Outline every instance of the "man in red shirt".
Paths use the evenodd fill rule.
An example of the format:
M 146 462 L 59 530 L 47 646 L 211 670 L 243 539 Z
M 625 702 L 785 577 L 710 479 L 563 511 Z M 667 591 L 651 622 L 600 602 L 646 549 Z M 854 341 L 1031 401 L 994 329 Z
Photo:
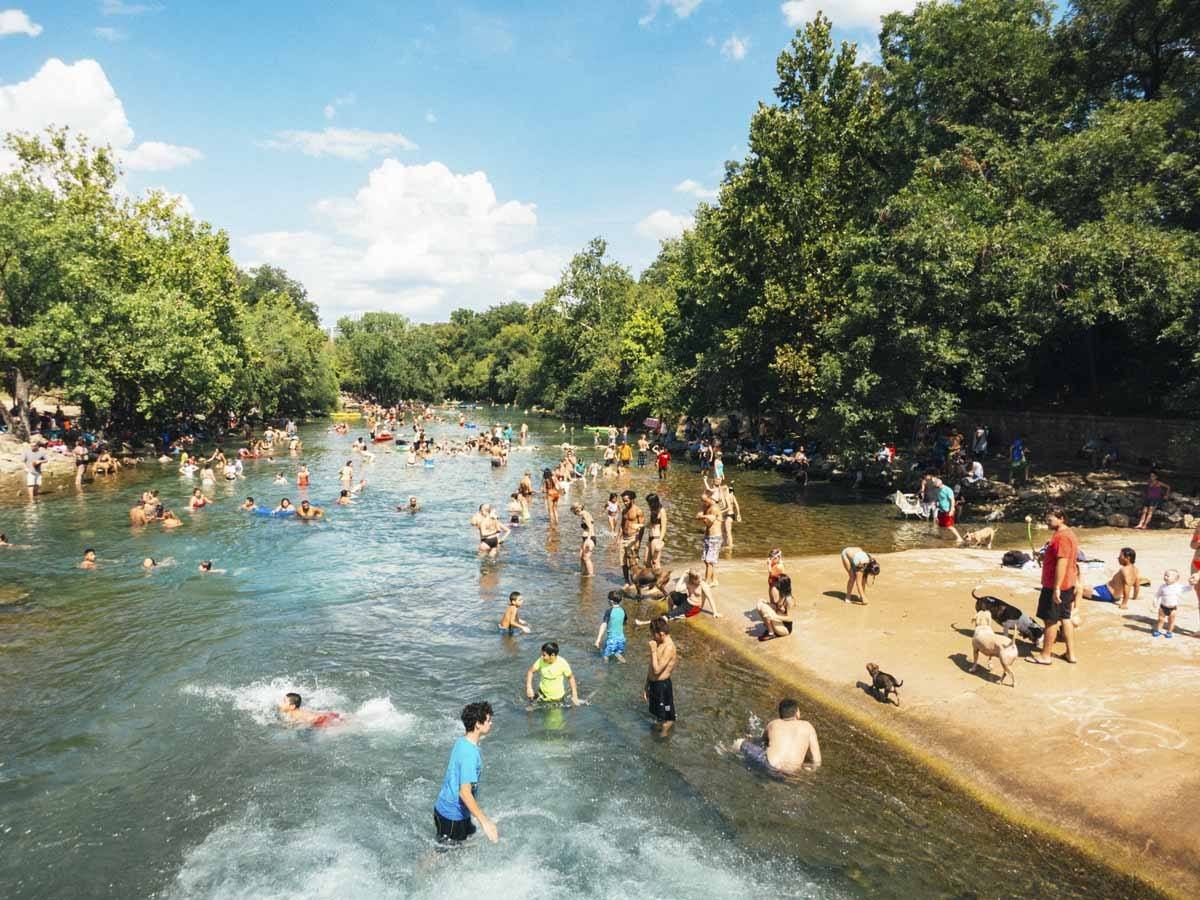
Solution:
M 1065 660 L 1069 663 L 1076 663 L 1071 617 L 1075 600 L 1078 571 L 1078 539 L 1068 526 L 1065 512 L 1060 507 L 1053 507 L 1046 513 L 1045 522 L 1053 532 L 1043 557 L 1041 586 L 1037 614 L 1046 625 L 1041 652 L 1027 657 L 1028 662 L 1051 666 L 1051 655 L 1061 626 L 1066 649 Z
M 657 456 L 657 464 L 658 478 L 662 480 L 666 479 L 671 457 L 669 450 L 664 447 L 660 447 Z

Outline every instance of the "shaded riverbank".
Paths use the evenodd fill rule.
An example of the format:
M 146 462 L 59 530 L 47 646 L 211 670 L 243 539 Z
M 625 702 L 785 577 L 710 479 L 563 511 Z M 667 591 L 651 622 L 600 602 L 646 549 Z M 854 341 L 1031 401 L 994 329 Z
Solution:
M 836 556 L 791 558 L 786 565 L 796 587 L 796 632 L 789 638 L 758 643 L 761 626 L 750 610 L 766 591 L 761 563 L 742 561 L 722 565 L 718 599 L 724 618 L 699 620 L 699 628 L 738 652 L 745 660 L 860 726 L 870 728 L 997 812 L 1048 832 L 1113 868 L 1137 874 L 1164 891 L 1184 895 L 1200 892 L 1200 825 L 1190 801 L 1200 783 L 1200 717 L 1190 700 L 1200 686 L 1200 621 L 1194 596 L 1188 594 L 1179 616 L 1179 633 L 1172 642 L 1150 637 L 1153 592 L 1165 567 L 1183 568 L 1191 553 L 1178 534 L 1140 534 L 1136 536 L 1141 572 L 1155 582 L 1128 610 L 1084 600 L 1077 666 L 1060 661 L 1047 670 L 1017 661 L 1016 688 L 998 685 L 998 674 L 969 673 L 974 585 L 1033 613 L 1036 606 L 1037 572 L 1001 569 L 1000 550 L 913 550 L 879 556 L 884 571 L 866 607 L 840 601 L 846 578 Z M 904 680 L 902 708 L 882 704 L 865 692 L 868 660 Z M 1111 561 L 1131 536 L 1125 531 L 1083 531 L 1082 544 L 1090 554 Z M 1084 580 L 1100 584 L 1112 572 L 1112 566 L 1085 571 Z

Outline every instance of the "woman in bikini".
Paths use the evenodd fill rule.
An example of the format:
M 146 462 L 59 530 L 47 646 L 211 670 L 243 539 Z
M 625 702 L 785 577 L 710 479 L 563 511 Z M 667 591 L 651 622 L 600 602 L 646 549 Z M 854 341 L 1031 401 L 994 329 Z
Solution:
M 647 522 L 648 534 L 648 541 L 646 557 L 646 567 L 657 570 L 661 565 L 661 557 L 664 545 L 667 528 L 667 517 L 658 494 L 650 493 L 646 498 L 649 510 Z
M 778 581 L 785 573 L 781 549 L 771 549 L 768 559 L 768 591 L 771 604 L 776 604 L 779 599 Z
M 556 476 L 549 468 L 543 470 L 543 490 L 546 500 L 546 505 L 550 523 L 556 525 L 558 524 L 558 516 L 557 507 L 561 494 Z
M 605 506 L 605 511 L 607 516 L 610 534 L 615 537 L 617 533 L 618 517 L 619 508 L 618 499 L 618 495 L 611 491 Z
M 592 516 L 580 503 L 576 503 L 571 506 L 571 512 L 579 517 L 582 532 L 579 556 L 583 575 L 589 577 L 594 576 L 594 566 L 592 558 L 592 553 L 595 547 L 596 537 L 594 521 Z

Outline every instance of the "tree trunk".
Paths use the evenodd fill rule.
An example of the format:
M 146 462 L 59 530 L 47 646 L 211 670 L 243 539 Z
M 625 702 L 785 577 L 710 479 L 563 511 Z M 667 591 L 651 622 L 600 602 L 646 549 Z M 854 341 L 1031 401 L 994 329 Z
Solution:
M 29 418 L 29 386 L 20 370 L 14 370 L 12 384 L 12 398 L 17 411 L 16 417 L 7 408 L 3 412 L 5 420 L 11 434 L 22 440 L 28 440 L 31 433 Z

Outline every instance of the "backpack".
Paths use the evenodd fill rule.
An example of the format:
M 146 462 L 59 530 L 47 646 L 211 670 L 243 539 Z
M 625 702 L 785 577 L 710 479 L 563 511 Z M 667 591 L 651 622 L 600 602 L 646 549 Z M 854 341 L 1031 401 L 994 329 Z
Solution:
M 1009 550 L 1004 553 L 1002 559 L 1002 566 L 1017 568 L 1021 568 L 1029 562 L 1032 558 L 1029 553 L 1018 550 Z

